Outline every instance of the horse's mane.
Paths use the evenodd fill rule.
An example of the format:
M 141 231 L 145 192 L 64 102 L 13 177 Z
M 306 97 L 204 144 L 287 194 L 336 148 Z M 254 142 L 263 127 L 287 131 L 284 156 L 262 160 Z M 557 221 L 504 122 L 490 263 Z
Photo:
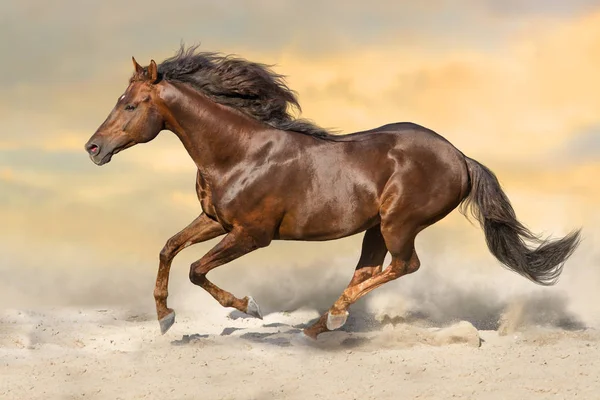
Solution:
M 324 138 L 337 137 L 326 130 L 305 119 L 295 119 L 289 111 L 294 108 L 301 111 L 295 92 L 290 89 L 285 82 L 284 77 L 272 71 L 269 66 L 228 55 L 224 55 L 214 52 L 201 52 L 197 51 L 198 46 L 192 46 L 187 49 L 182 45 L 178 52 L 158 65 L 159 78 L 169 81 L 186 83 L 218 103 L 234 108 L 277 129 L 296 132 Z

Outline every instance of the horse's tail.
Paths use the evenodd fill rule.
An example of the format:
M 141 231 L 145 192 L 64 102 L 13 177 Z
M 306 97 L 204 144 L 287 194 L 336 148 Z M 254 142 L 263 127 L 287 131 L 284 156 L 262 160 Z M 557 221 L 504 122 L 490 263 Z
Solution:
M 561 274 L 564 262 L 572 254 L 579 244 L 580 240 L 580 230 L 576 230 L 561 239 L 553 240 L 543 240 L 536 236 L 516 219 L 515 213 L 495 174 L 485 166 L 472 159 L 465 157 L 471 184 L 470 194 L 462 202 L 460 210 L 465 216 L 469 206 L 472 215 L 479 221 L 484 231 L 487 245 L 492 254 L 503 264 L 511 270 L 520 274 L 536 283 L 547 286 L 555 284 Z M 532 241 L 536 248 L 531 249 L 526 245 L 525 240 Z

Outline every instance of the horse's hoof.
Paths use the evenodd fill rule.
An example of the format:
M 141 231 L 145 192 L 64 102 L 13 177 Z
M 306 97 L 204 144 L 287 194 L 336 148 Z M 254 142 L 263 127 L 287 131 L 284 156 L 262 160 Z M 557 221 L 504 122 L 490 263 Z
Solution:
M 326 324 L 328 330 L 332 331 L 337 329 L 343 326 L 345 323 L 349 314 L 347 311 L 345 311 L 339 315 L 328 313 Z
M 256 302 L 251 296 L 248 296 L 248 302 L 246 312 L 249 315 L 257 318 L 262 320 L 263 318 L 259 305 Z
M 176 315 L 174 311 L 171 311 L 169 314 L 159 320 L 160 330 L 161 328 L 161 334 L 165 334 L 175 322 L 175 315 Z

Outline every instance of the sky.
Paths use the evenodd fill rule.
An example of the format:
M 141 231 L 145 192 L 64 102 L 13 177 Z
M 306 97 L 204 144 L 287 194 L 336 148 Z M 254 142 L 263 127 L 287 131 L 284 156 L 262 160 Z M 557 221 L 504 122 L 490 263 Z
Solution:
M 170 57 L 182 42 L 268 64 L 287 77 L 288 85 L 298 93 L 304 116 L 323 126 L 347 133 L 407 120 L 437 131 L 465 153 L 490 167 L 499 177 L 521 220 L 538 233 L 562 235 L 582 225 L 589 243 L 597 239 L 600 158 L 600 1 L 578 0 L 494 1 L 490 0 L 424 1 L 220 1 L 172 0 L 168 2 L 59 0 L 54 2 L 1 0 L 0 31 L 0 120 L 3 124 L 0 147 L 0 267 L 7 271 L 21 269 L 110 269 L 138 265 L 154 272 L 164 241 L 188 224 L 201 210 L 194 191 L 195 166 L 175 136 L 165 130 L 155 141 L 126 150 L 101 169 L 92 164 L 82 147 L 109 113 L 132 73 L 131 55 L 144 65 Z M 276 243 L 233 263 L 304 265 L 346 255 L 358 256 L 361 236 L 325 243 Z M 466 249 L 468 257 L 493 265 L 480 230 L 455 212 L 423 234 L 424 249 Z M 212 241 L 183 252 L 174 263 L 183 266 L 200 257 L 216 243 Z

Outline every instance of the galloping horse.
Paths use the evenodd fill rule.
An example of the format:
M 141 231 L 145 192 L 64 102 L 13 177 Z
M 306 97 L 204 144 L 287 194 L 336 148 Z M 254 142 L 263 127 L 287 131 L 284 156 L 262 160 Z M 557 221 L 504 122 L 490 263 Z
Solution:
M 154 295 L 160 328 L 163 334 L 174 324 L 175 312 L 167 306 L 169 272 L 173 258 L 186 247 L 224 235 L 221 241 L 190 267 L 189 276 L 191 282 L 205 289 L 224 307 L 232 307 L 251 316 L 262 318 L 259 306 L 250 296 L 240 299 L 213 284 L 206 276 L 209 271 L 277 240 L 324 241 L 346 237 L 365 231 L 360 259 L 350 283 L 336 302 L 321 318 L 302 332 L 315 340 L 320 333 L 339 328 L 345 323 L 350 305 L 369 292 L 388 282 L 418 270 L 420 262 L 413 244 L 418 233 L 443 218 L 460 205 L 463 214 L 469 209 L 484 229 L 488 249 L 505 267 L 541 285 L 555 284 L 566 260 L 579 245 L 580 231 L 576 230 L 560 239 L 542 240 L 519 222 L 494 173 L 478 162 L 466 156 L 443 137 L 428 129 L 412 123 L 393 123 L 370 130 L 344 135 L 333 134 L 305 120 L 297 119 L 290 114 L 290 107 L 301 109 L 295 95 L 287 86 L 283 77 L 264 65 L 217 53 L 200 52 L 194 46 L 178 52 L 157 66 L 153 59 L 147 67 L 142 67 L 132 58 L 135 71 L 126 90 L 106 119 L 84 146 L 91 159 L 97 165 L 107 164 L 115 154 L 136 144 L 151 141 L 165 128 L 176 134 L 197 166 L 196 190 L 203 212 L 185 228 L 168 240 L 161 251 Z M 392 262 L 384 270 L 381 266 L 388 251 Z

